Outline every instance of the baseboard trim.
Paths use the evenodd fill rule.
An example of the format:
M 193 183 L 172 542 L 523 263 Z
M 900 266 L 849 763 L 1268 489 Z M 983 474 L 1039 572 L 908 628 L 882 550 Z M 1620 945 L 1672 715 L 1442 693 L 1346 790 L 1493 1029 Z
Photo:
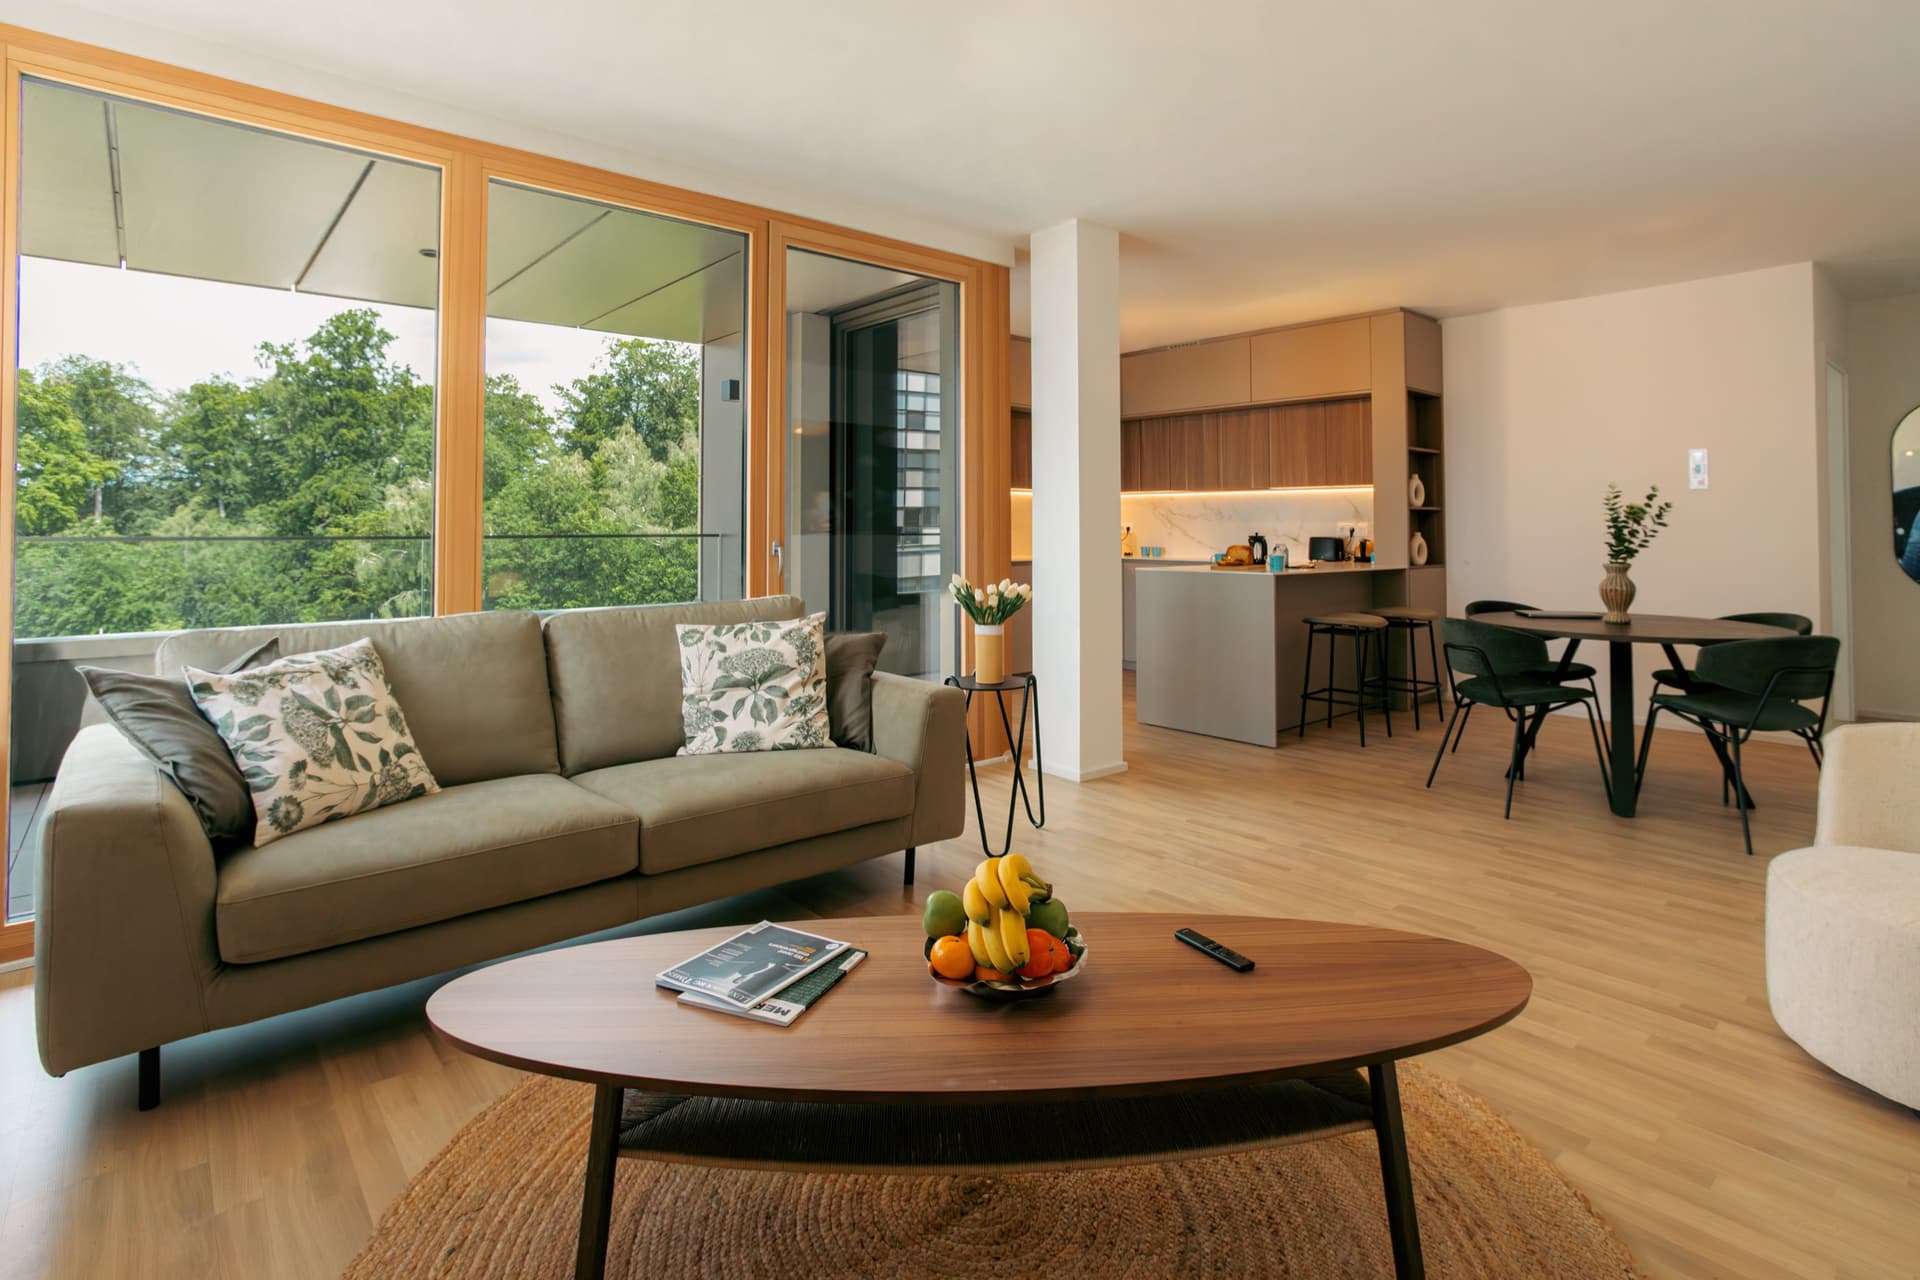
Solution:
M 7 973 L 31 968 L 34 964 L 34 958 L 32 954 L 18 959 L 0 963 L 0 973 Z
M 1124 773 L 1129 767 L 1125 760 L 1086 769 L 1075 770 L 1057 766 L 1050 766 L 1045 769 L 1046 774 L 1068 781 L 1079 783 L 1092 781 Z

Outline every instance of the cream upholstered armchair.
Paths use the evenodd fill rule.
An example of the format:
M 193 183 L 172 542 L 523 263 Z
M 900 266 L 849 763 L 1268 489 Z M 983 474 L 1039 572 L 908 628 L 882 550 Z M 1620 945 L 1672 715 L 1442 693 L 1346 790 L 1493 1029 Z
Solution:
M 1920 1109 L 1920 724 L 1871 724 L 1842 728 L 1827 735 L 1814 846 L 1777 856 L 1769 867 L 1766 907 L 1766 967 L 1769 1003 L 1779 1026 L 1811 1055 L 1841 1074 L 1908 1107 Z

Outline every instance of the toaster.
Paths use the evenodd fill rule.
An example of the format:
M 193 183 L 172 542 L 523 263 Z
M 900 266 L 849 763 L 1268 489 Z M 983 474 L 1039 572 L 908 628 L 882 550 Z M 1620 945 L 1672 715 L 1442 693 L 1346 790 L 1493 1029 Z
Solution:
M 1309 538 L 1308 557 L 1311 561 L 1342 561 L 1346 559 L 1345 542 L 1342 537 L 1316 537 Z

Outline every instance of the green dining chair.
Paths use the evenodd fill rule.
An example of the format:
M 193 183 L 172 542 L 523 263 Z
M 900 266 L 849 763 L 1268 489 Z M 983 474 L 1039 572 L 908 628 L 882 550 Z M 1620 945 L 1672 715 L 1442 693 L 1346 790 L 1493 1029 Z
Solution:
M 1636 790 L 1644 779 L 1657 716 L 1664 710 L 1694 724 L 1731 751 L 1735 794 L 1745 795 L 1741 748 L 1757 732 L 1792 732 L 1806 743 L 1818 768 L 1823 760 L 1821 741 L 1841 642 L 1830 636 L 1798 636 L 1772 639 L 1721 642 L 1702 649 L 1693 672 L 1697 683 L 1692 690 L 1655 693 L 1651 699 L 1634 778 Z M 1739 804 L 1747 855 L 1753 854 L 1748 804 Z M 1818 701 L 1817 711 L 1805 703 Z
M 1540 675 L 1561 682 L 1585 682 L 1594 696 L 1594 711 L 1604 732 L 1605 720 L 1597 692 L 1597 669 L 1590 664 L 1576 661 L 1567 663 L 1565 670 L 1561 671 L 1559 662 L 1549 655 Z M 1469 620 L 1481 614 L 1500 612 L 1518 612 L 1537 609 L 1537 606 L 1511 601 L 1487 599 L 1469 602 L 1463 610 Z
M 1754 623 L 1792 631 L 1799 636 L 1810 636 L 1813 630 L 1813 620 L 1795 613 L 1777 612 L 1756 612 L 1720 616 L 1719 620 Z M 1690 691 L 1700 683 L 1695 672 L 1682 667 L 1658 669 L 1652 673 L 1653 682 L 1685 692 Z
M 1812 635 L 1813 621 L 1803 615 L 1787 612 L 1753 612 L 1719 616 L 1719 620 L 1754 623 L 1792 631 L 1799 636 Z M 1682 692 L 1705 692 L 1711 687 L 1681 663 L 1672 645 L 1665 648 L 1675 666 L 1656 670 L 1651 675 L 1658 691 L 1661 686 Z M 1728 770 L 1722 769 L 1722 806 L 1728 803 L 1732 779 Z M 1740 803 L 1750 805 L 1750 798 L 1743 788 L 1740 794 Z M 1816 765 L 1820 760 L 1816 753 Z
M 1449 618 L 1442 622 L 1443 651 L 1452 673 L 1454 706 L 1426 783 L 1431 788 L 1451 737 L 1456 750 L 1473 705 L 1498 706 L 1514 724 L 1514 742 L 1507 773 L 1506 807 L 1503 816 L 1510 818 L 1514 786 L 1532 742 L 1527 726 L 1532 715 L 1578 704 L 1587 714 L 1604 785 L 1608 784 L 1608 766 L 1596 712 L 1597 698 L 1593 691 L 1563 684 L 1552 678 L 1552 666 L 1544 639 L 1482 622 Z

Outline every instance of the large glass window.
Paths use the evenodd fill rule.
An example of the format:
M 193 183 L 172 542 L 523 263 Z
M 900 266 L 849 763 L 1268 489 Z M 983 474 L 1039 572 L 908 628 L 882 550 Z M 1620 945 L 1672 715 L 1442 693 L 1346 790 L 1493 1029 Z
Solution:
M 746 235 L 496 181 L 489 190 L 484 489 L 483 599 L 487 608 L 550 609 L 740 597 L 744 592 Z
M 957 629 L 944 585 L 958 564 L 958 285 L 802 250 L 789 250 L 786 264 L 788 589 L 827 614 L 830 629 L 886 632 L 880 667 L 898 673 L 935 679 L 955 669 Z
M 155 631 L 212 626 L 401 616 L 430 613 L 440 171 L 429 167 L 31 79 L 22 84 L 14 625 L 13 809 L 6 916 L 32 911 L 30 832 L 40 793 L 73 735 L 85 698 L 73 662 L 150 670 Z

